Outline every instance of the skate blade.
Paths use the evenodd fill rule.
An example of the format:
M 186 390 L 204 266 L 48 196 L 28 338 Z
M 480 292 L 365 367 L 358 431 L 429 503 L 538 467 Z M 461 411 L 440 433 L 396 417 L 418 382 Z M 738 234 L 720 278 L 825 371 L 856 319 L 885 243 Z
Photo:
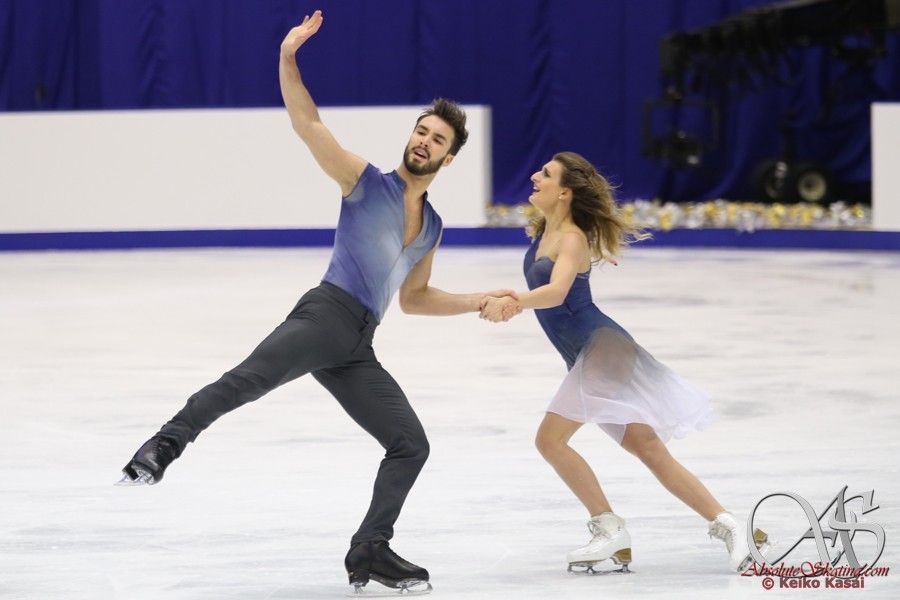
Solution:
M 620 564 L 613 561 L 614 564 L 618 565 L 617 568 L 610 568 L 608 561 L 586 561 L 570 563 L 568 567 L 568 572 L 579 574 L 592 575 L 625 575 L 634 573 L 630 570 L 628 562 Z M 606 568 L 597 568 L 602 564 Z
M 433 589 L 431 585 L 428 581 L 418 580 L 404 580 L 397 583 L 397 587 L 390 587 L 380 584 L 374 587 L 366 587 L 366 583 L 354 583 L 346 595 L 347 597 L 364 598 L 394 597 L 401 596 L 414 596 L 430 594 Z
M 622 574 L 629 574 L 634 572 L 629 569 L 632 555 L 630 548 L 624 548 L 614 553 L 607 559 L 592 561 L 579 561 L 571 562 L 568 567 L 568 571 L 573 573 L 595 575 Z M 605 568 L 599 569 L 595 567 L 600 565 L 609 566 L 608 559 L 619 568 Z
M 116 483 L 113 485 L 120 486 L 129 486 L 152 485 L 156 482 L 152 479 L 152 474 L 139 468 L 134 470 L 134 476 L 133 476 L 123 469 L 123 477 Z
M 595 576 L 616 575 L 625 575 L 634 573 L 626 564 L 614 569 L 610 569 L 596 568 L 601 563 L 595 563 L 591 564 L 585 563 L 574 563 L 569 565 L 568 572 L 579 574 Z
M 754 532 L 753 536 L 755 545 L 762 556 L 765 557 L 772 544 L 767 534 L 763 531 L 757 528 Z M 748 554 L 737 570 L 737 572 L 742 573 L 748 569 L 755 562 L 752 555 Z

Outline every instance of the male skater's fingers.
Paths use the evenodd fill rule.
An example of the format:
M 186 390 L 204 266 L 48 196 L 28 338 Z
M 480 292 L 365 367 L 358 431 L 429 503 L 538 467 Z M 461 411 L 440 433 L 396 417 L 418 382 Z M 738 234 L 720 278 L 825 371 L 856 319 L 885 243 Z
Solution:
M 514 316 L 522 312 L 522 308 L 518 301 L 512 296 L 508 294 L 498 297 L 494 295 L 513 291 L 511 290 L 496 290 L 483 298 L 480 304 L 479 318 L 491 321 L 495 323 L 508 321 Z
M 491 322 L 497 323 L 501 317 L 502 307 L 499 306 L 498 298 L 488 297 L 485 305 L 480 313 L 480 317 Z
M 489 292 L 484 295 L 483 296 L 480 302 L 480 306 L 479 310 L 484 311 L 490 305 L 494 303 L 499 299 L 497 290 L 493 292 Z
M 479 319 L 487 319 L 488 311 L 488 305 L 490 298 L 489 296 L 486 296 L 481 299 L 479 307 Z
M 515 291 L 516 290 L 506 289 L 499 289 L 487 293 L 486 295 L 495 297 L 500 298 L 509 296 L 516 300 L 520 299 Z
M 508 303 L 503 309 L 503 321 L 507 322 L 517 315 L 521 312 L 521 307 L 516 303 Z
M 322 21 L 321 16 L 317 11 L 311 18 L 306 18 L 299 28 L 300 43 L 302 44 L 316 33 L 321 25 Z
M 496 317 L 496 304 L 493 298 L 491 298 L 485 307 L 483 312 L 485 316 L 485 319 L 494 322 Z
M 301 23 L 289 31 L 283 43 L 291 50 L 296 51 L 306 41 L 316 33 L 323 23 L 323 16 L 321 10 L 316 10 L 312 16 L 306 15 Z

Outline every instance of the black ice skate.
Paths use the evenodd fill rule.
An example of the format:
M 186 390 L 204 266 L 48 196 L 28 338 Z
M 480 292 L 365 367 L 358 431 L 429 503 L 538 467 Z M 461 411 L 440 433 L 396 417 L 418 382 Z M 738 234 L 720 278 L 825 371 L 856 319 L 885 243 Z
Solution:
M 172 461 L 181 454 L 175 441 L 157 434 L 141 446 L 127 465 L 122 470 L 124 475 L 117 485 L 152 485 L 158 483 L 162 479 L 166 469 Z
M 430 593 L 432 589 L 427 570 L 400 557 L 391 549 L 386 541 L 361 543 L 352 547 L 345 558 L 345 565 L 349 578 L 349 583 L 353 586 L 350 595 L 365 597 L 404 595 L 417 595 Z M 370 579 L 392 589 L 364 589 Z

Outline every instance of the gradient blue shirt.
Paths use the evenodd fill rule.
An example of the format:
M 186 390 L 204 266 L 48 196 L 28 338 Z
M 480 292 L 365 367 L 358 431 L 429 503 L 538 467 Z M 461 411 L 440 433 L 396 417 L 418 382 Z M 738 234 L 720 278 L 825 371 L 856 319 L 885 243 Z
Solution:
M 396 171 L 385 174 L 369 163 L 351 193 L 343 199 L 336 232 L 332 258 L 323 280 L 343 289 L 371 311 L 380 321 L 390 302 L 410 271 L 436 244 L 442 229 L 442 221 L 428 201 L 426 192 L 423 204 L 423 219 L 421 231 L 408 247 L 403 248 L 405 229 L 405 212 L 403 198 L 405 183 Z

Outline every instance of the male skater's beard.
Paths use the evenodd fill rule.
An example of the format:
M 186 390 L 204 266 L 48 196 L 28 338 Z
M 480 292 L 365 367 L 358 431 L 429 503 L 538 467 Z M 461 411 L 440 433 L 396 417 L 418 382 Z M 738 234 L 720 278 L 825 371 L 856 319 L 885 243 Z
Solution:
M 435 161 L 428 161 L 421 165 L 418 165 L 412 161 L 413 151 L 413 147 L 408 147 L 404 153 L 403 159 L 406 169 L 412 174 L 418 176 L 424 176 L 436 173 L 442 167 L 443 158 Z

